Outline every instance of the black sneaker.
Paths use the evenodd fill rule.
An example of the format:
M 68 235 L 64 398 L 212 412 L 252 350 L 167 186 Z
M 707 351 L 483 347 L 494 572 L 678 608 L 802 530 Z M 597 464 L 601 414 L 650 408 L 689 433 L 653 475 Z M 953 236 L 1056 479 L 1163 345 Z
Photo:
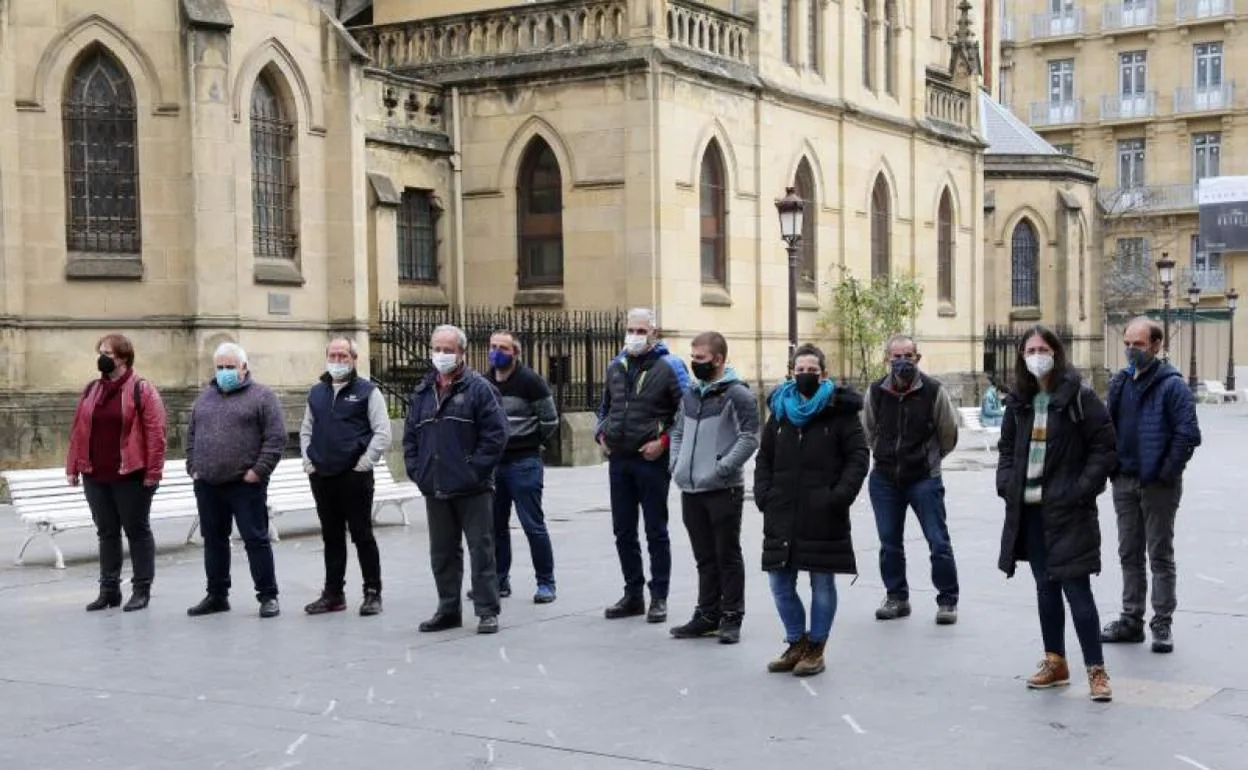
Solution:
M 499 586 L 498 593 L 500 598 L 509 598 L 512 594 L 509 578 L 502 578 L 499 582 Z
M 956 605 L 938 605 L 938 610 L 935 617 L 935 621 L 937 625 L 952 625 L 957 623 L 957 609 Z
M 1143 643 L 1146 639 L 1143 624 L 1125 618 L 1121 618 L 1107 624 L 1101 631 L 1101 643 Z
M 720 621 L 718 635 L 720 644 L 735 644 L 739 642 L 743 616 L 739 613 L 725 613 Z
M 696 609 L 690 621 L 682 625 L 672 627 L 669 632 L 675 639 L 691 639 L 714 635 L 720 628 L 720 621 Z
M 604 616 L 608 619 L 618 619 L 639 616 L 646 613 L 645 601 L 640 597 L 635 597 L 626 595 L 615 604 L 605 609 Z
M 374 616 L 382 613 L 382 603 L 379 591 L 365 591 L 364 600 L 358 613 L 362 616 Z
M 340 594 L 334 595 L 323 593 L 319 598 L 305 606 L 305 613 L 311 615 L 316 615 L 344 611 L 347 607 L 344 597 Z
M 197 604 L 187 609 L 188 616 L 195 617 L 224 612 L 229 612 L 230 606 L 227 597 L 209 594 Z
M 1174 646 L 1172 635 L 1171 626 L 1167 624 L 1156 624 L 1151 627 L 1152 637 L 1152 641 L 1151 648 L 1152 652 L 1164 654 L 1173 652 Z
M 665 598 L 652 598 L 649 609 L 646 615 L 647 622 L 652 623 L 662 623 L 667 621 L 667 602 Z
M 262 618 L 272 618 L 280 615 L 280 606 L 277 598 L 268 598 L 260 601 L 259 616 Z
M 449 614 L 440 612 L 436 612 L 429 620 L 422 622 L 419 626 L 419 630 L 426 633 L 442 631 L 462 627 L 462 615 L 458 614 Z
M 494 634 L 499 632 L 499 622 L 497 616 L 484 616 L 479 619 L 477 630 L 477 634 Z
M 911 614 L 911 607 L 908 600 L 887 597 L 876 611 L 874 616 L 878 620 L 892 620 L 906 617 Z

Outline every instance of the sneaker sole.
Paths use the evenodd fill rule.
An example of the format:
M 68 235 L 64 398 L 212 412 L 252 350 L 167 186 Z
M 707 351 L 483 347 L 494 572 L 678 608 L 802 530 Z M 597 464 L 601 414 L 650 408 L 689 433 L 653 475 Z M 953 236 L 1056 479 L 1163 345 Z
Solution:
M 817 668 L 813 669 L 804 669 L 800 670 L 795 668 L 792 673 L 797 677 L 804 677 L 813 676 L 821 673 L 826 670 L 826 665 L 821 665 Z
M 1173 644 L 1163 644 L 1153 643 L 1151 648 L 1152 652 L 1160 654 L 1168 654 L 1173 652 L 1174 648 Z
M 660 616 L 647 614 L 646 618 L 647 622 L 652 624 L 656 624 L 663 623 L 667 622 L 667 616 L 668 615 L 664 614 Z
M 877 612 L 875 616 L 876 620 L 884 621 L 900 619 L 910 616 L 911 612 L 906 612 L 893 615 L 882 615 Z
M 1070 685 L 1070 679 L 1060 681 L 1047 684 L 1034 684 L 1030 682 L 1026 682 L 1027 688 L 1033 690 L 1040 690 L 1055 689 L 1061 687 L 1065 687 Z
M 1112 701 L 1112 695 L 1089 695 L 1091 702 L 1103 703 L 1110 702 Z
M 937 617 L 935 621 L 936 625 L 948 626 L 949 625 L 954 625 L 958 622 L 956 617 L 950 618 L 941 618 Z

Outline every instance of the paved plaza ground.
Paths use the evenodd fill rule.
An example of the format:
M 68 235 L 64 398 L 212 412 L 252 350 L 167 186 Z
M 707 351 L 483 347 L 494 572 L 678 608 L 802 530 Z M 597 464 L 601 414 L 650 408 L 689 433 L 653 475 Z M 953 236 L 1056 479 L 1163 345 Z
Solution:
M 780 651 L 782 633 L 758 565 L 761 516 L 746 502 L 747 614 L 742 644 L 722 647 L 712 640 L 678 641 L 641 619 L 607 622 L 601 609 L 619 597 L 621 582 L 611 535 L 605 468 L 553 469 L 547 475 L 547 498 L 558 563 L 559 601 L 535 607 L 527 551 L 517 529 L 516 596 L 505 602 L 500 635 L 479 637 L 469 630 L 419 635 L 415 626 L 435 608 L 422 503 L 410 504 L 413 525 L 380 527 L 387 612 L 369 620 L 351 612 L 310 619 L 300 608 L 317 594 L 323 566 L 312 513 L 285 518 L 276 552 L 284 615 L 272 621 L 258 619 L 241 546 L 235 545 L 233 613 L 191 620 L 184 610 L 203 595 L 202 548 L 180 546 L 184 524 L 161 524 L 156 531 L 161 550 L 152 607 L 143 613 L 82 611 L 95 592 L 94 536 L 84 530 L 61 537 L 71 565 L 58 572 L 39 545 L 25 568 L 10 565 L 21 532 L 10 507 L 0 514 L 0 768 L 382 768 L 576 770 L 810 767 L 815 768 L 1077 770 L 1084 768 L 1241 770 L 1248 766 L 1248 640 L 1247 407 L 1201 407 L 1205 442 L 1188 474 L 1176 541 L 1181 583 L 1175 654 L 1159 657 L 1143 646 L 1106 648 L 1116 702 L 1090 704 L 1082 678 L 1065 692 L 1028 693 L 1022 682 L 1041 655 L 1032 581 L 1025 567 L 1009 582 L 995 568 L 1002 513 L 981 444 L 966 436 L 946 479 L 950 521 L 962 579 L 961 618 L 955 627 L 936 627 L 923 539 L 913 518 L 908 533 L 914 616 L 882 624 L 871 615 L 882 594 L 875 558 L 877 542 L 865 490 L 853 510 L 861 579 L 839 581 L 840 604 L 824 674 L 808 680 L 765 673 L 765 662 Z M 685 620 L 693 604 L 694 570 L 674 494 L 672 623 Z M 1116 612 L 1120 584 L 1112 513 L 1107 495 L 1101 499 L 1106 571 L 1094 584 L 1103 619 Z M 1067 630 L 1073 663 L 1080 662 L 1072 628 Z M 352 594 L 359 591 L 352 555 Z

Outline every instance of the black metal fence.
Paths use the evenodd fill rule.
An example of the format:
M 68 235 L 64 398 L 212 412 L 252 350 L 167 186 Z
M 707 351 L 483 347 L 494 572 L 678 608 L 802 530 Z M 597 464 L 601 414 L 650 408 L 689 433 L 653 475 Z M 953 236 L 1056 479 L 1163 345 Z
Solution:
M 386 396 L 392 413 L 405 417 L 411 390 L 430 370 L 430 336 L 439 325 L 452 323 L 464 330 L 468 340 L 468 364 L 479 371 L 488 371 L 488 345 L 491 334 L 501 328 L 513 332 L 522 346 L 522 360 L 548 382 L 560 412 L 597 410 L 602 394 L 603 380 L 608 363 L 621 350 L 625 332 L 624 311 L 575 311 L 474 307 L 461 309 L 384 303 L 380 306 L 378 322 L 370 334 L 371 376 Z
M 1011 389 L 1015 370 L 1018 344 L 1021 336 L 1033 324 L 1016 324 L 1014 325 L 990 325 L 985 329 L 983 355 L 983 372 L 994 379 L 1000 384 Z M 1068 326 L 1060 325 L 1050 327 L 1063 343 L 1069 356 L 1073 339 L 1072 331 Z

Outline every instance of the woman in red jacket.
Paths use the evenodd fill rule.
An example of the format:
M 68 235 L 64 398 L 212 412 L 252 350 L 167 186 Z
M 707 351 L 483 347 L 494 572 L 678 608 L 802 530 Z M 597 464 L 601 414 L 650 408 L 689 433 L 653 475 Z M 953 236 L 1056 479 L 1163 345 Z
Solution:
M 155 561 L 155 547 L 150 525 L 150 510 L 153 494 L 162 477 L 166 442 L 166 412 L 157 389 L 133 371 L 134 351 L 132 343 L 122 335 L 112 333 L 99 340 L 97 366 L 102 376 L 87 385 L 77 406 L 71 430 L 66 470 L 68 484 L 77 486 L 82 478 L 85 495 L 97 528 L 100 551 L 100 592 L 98 598 L 85 607 L 90 612 L 121 605 L 122 532 L 129 541 L 133 571 L 131 599 L 124 605 L 125 612 L 147 608 Z

